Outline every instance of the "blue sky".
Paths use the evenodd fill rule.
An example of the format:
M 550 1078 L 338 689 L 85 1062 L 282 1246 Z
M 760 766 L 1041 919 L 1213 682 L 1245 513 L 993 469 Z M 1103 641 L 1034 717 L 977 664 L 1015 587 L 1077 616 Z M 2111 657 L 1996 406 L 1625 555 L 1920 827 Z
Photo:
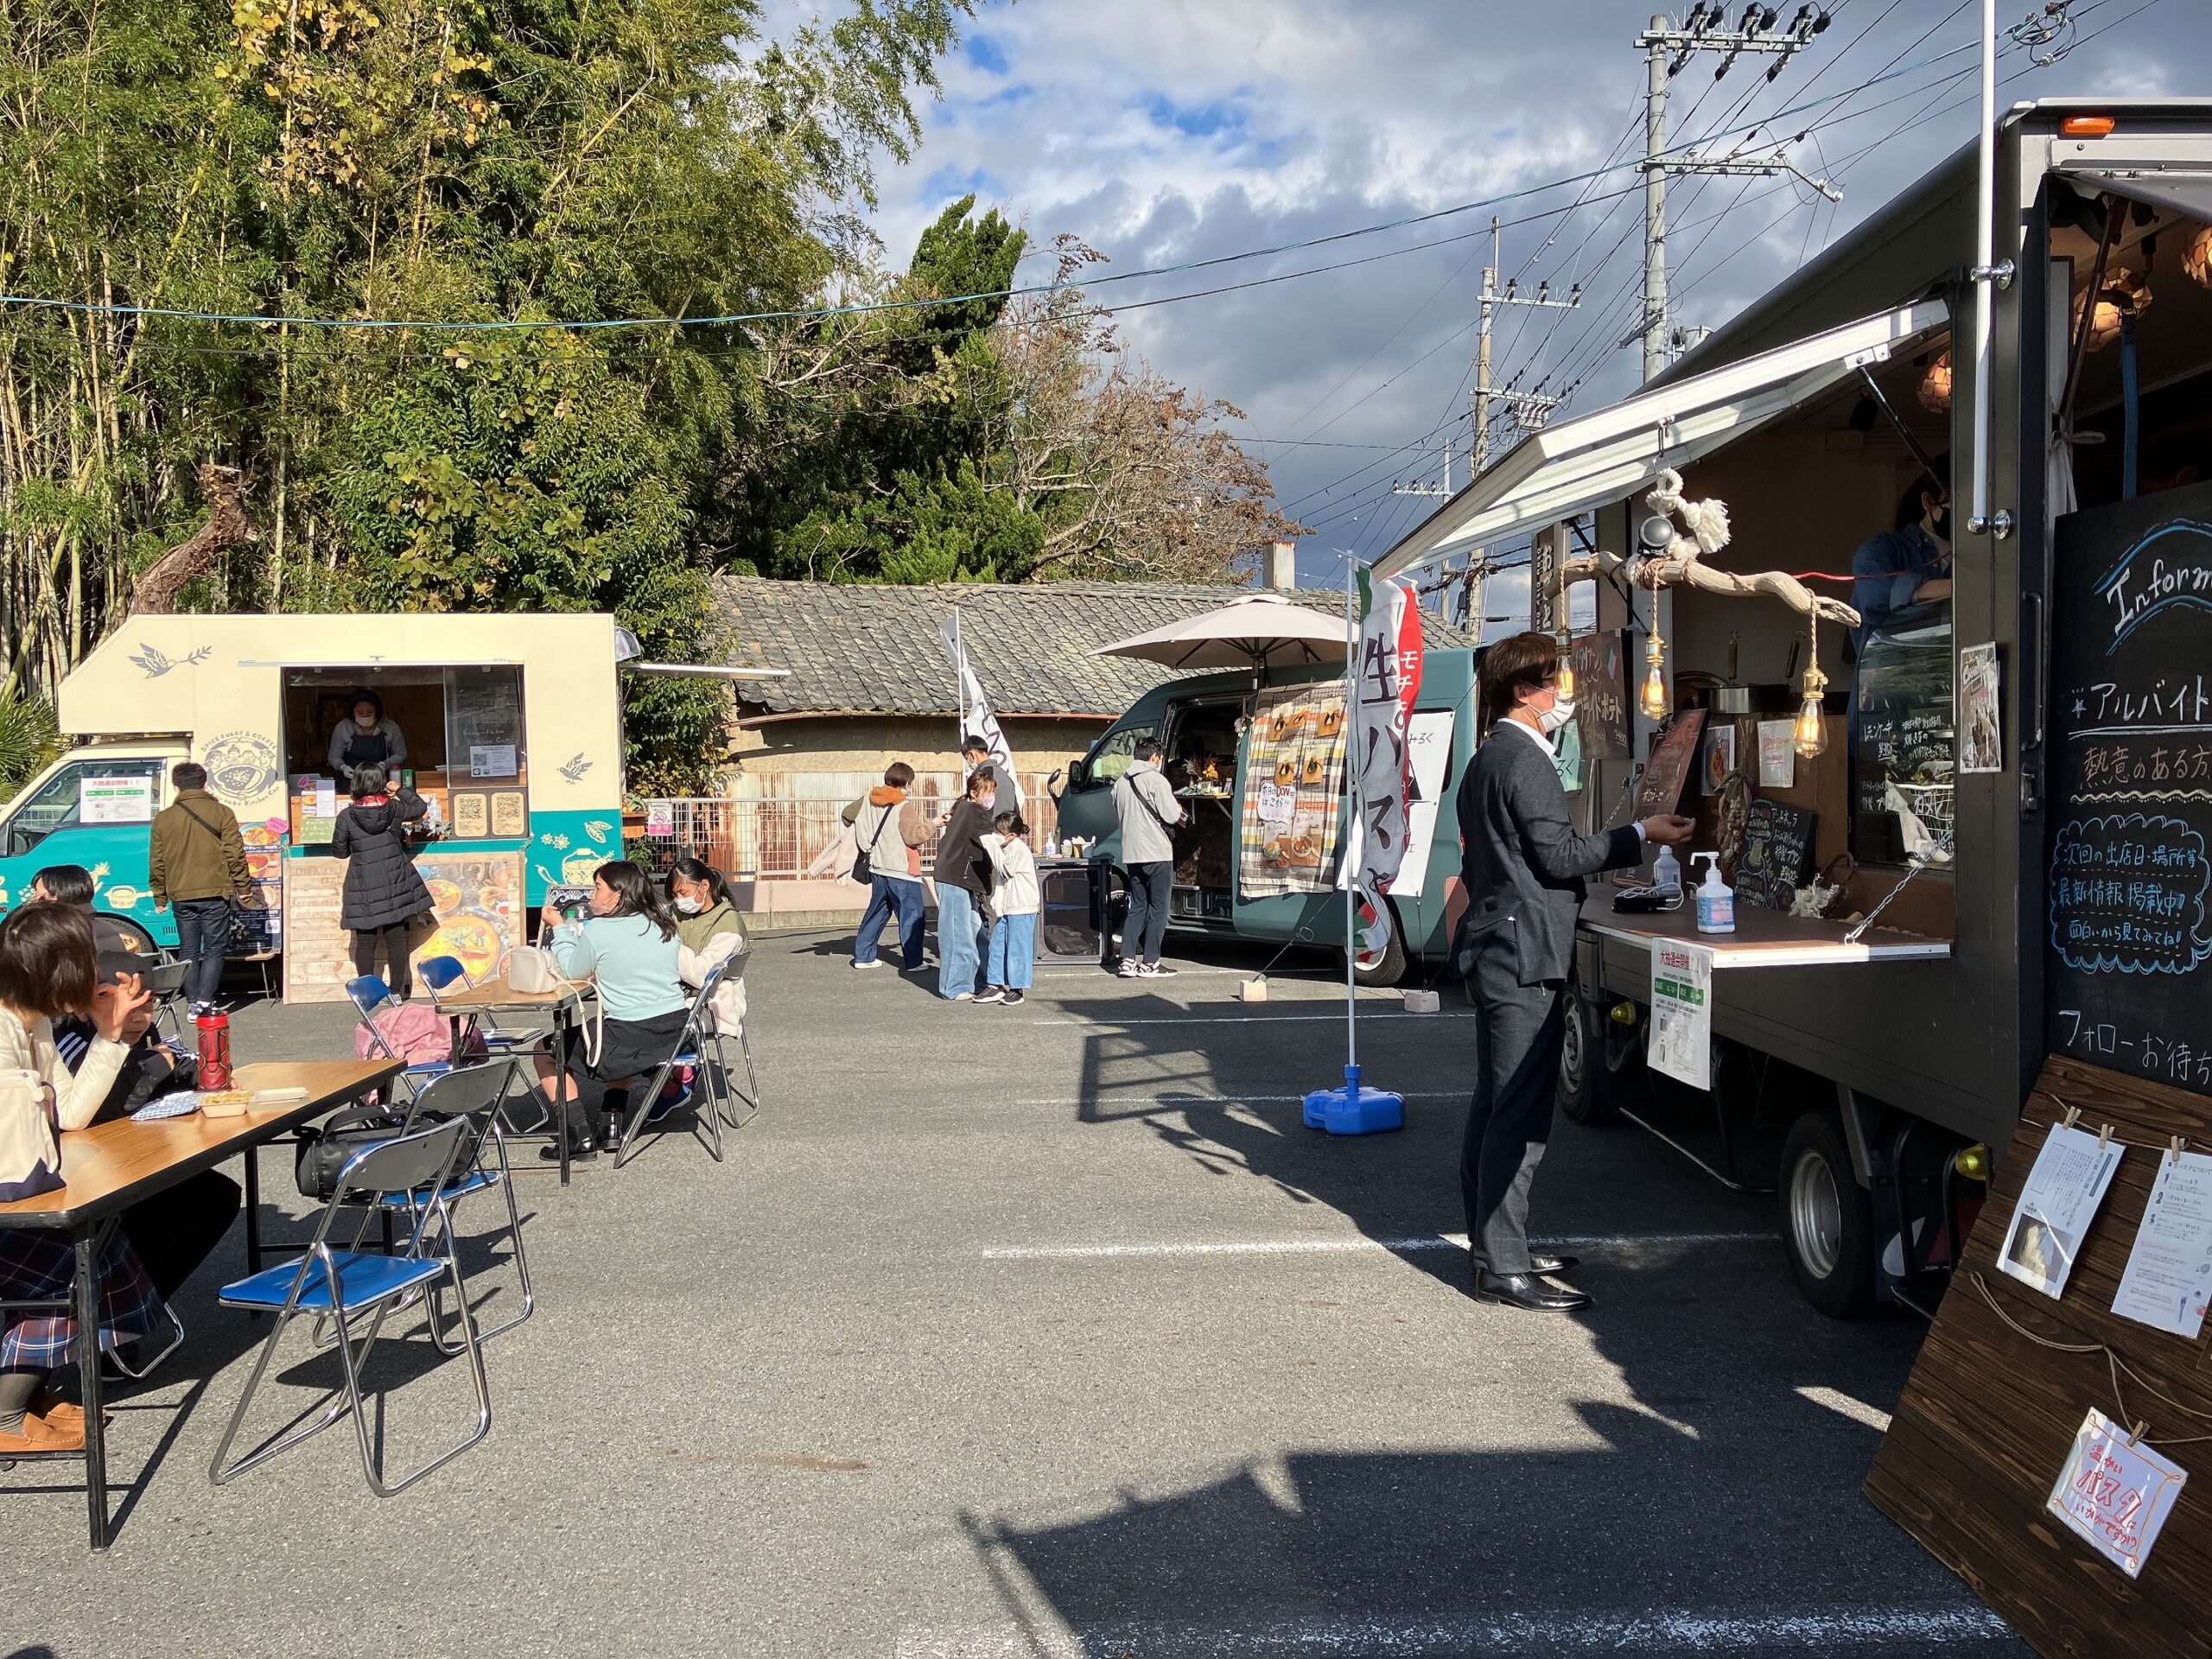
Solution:
M 885 171 L 876 228 L 896 260 L 944 204 L 973 189 L 1045 240 L 1067 231 L 1103 250 L 1121 270 L 1195 260 L 1450 207 L 1600 167 L 1640 124 L 1644 67 L 1630 41 L 1655 10 L 1649 0 L 1574 0 L 1511 7 L 1344 0 L 1115 0 L 1109 6 L 1026 0 L 981 8 L 950 62 L 913 164 Z M 1235 430 L 1263 439 L 1281 499 L 1319 531 L 1300 557 L 1306 580 L 1325 579 L 1344 546 L 1371 558 L 1418 518 L 1425 503 L 1387 493 L 1391 476 L 1435 482 L 1442 457 L 1386 454 L 1464 410 L 1489 209 L 1328 248 L 1110 289 L 1116 300 L 1147 299 L 1458 237 L 1423 251 L 1223 296 L 1124 312 L 1121 325 L 1161 371 L 1246 411 Z M 1768 179 L 1683 186 L 1673 247 L 1681 322 L 1717 324 L 1971 136 L 1971 79 L 1947 86 L 1942 77 L 1972 67 L 1963 56 L 1759 132 L 1759 154 L 1811 127 L 1789 156 L 1846 188 L 1840 208 Z M 1613 174 L 1575 213 L 1504 231 L 1505 271 L 1587 289 L 1584 312 L 1524 314 L 1497 334 L 1497 377 L 1577 386 L 1571 410 L 1596 408 L 1633 385 L 1638 353 L 1611 346 L 1634 327 L 1640 245 L 1631 174 Z M 1741 100 L 1744 124 L 1969 41 L 1978 7 L 1923 0 L 1830 0 L 1833 25 L 1770 86 L 1756 67 L 1715 85 L 1709 60 L 1683 73 L 1671 101 L 1676 141 L 1701 133 Z M 2212 92 L 2212 6 L 2180 0 L 2076 0 L 2084 41 L 2064 61 L 2006 83 L 1999 99 L 2062 93 Z M 1497 209 L 1509 220 L 1573 200 L 1570 189 Z M 2003 0 L 2001 22 L 2027 15 L 2030 0 Z M 1454 476 L 1465 479 L 1462 420 Z

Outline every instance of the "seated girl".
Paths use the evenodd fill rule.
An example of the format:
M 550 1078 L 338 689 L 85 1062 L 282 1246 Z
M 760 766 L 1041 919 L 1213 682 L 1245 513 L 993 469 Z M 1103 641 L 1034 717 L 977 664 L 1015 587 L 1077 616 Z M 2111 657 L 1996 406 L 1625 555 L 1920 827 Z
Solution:
M 561 923 L 553 931 L 550 947 L 560 972 L 572 979 L 594 981 L 603 1019 L 594 1046 L 582 1028 L 571 1027 L 563 1055 L 539 1054 L 536 1067 L 550 1101 L 563 1110 L 572 1159 L 589 1160 L 607 1128 L 598 1121 L 615 1090 L 625 1091 L 635 1075 L 653 1072 L 671 1053 L 684 1027 L 690 1003 L 677 974 L 679 943 L 676 921 L 645 873 L 635 864 L 616 860 L 597 867 L 588 919 Z M 559 1147 L 548 1145 L 540 1157 L 557 1160 Z

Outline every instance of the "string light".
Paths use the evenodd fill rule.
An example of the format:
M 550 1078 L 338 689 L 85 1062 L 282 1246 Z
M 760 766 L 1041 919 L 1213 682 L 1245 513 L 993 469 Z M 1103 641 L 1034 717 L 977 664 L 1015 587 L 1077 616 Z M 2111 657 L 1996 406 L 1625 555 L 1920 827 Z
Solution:
M 1813 617 L 1811 627 L 1811 659 L 1803 678 L 1803 699 L 1793 728 L 1793 747 L 1800 757 L 1811 759 L 1824 752 L 1827 742 L 1823 708 L 1823 693 L 1827 678 L 1819 666 L 1817 616 Z
M 1646 650 L 1648 671 L 1639 697 L 1639 709 L 1646 717 L 1656 721 L 1665 719 L 1671 711 L 1671 698 L 1664 671 L 1664 643 L 1657 626 L 1655 593 L 1655 616 Z

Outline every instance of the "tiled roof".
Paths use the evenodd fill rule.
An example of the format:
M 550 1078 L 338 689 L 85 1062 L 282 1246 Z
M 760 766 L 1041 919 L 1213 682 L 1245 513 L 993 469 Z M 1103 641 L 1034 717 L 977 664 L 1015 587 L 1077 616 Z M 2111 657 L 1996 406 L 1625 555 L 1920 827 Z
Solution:
M 773 713 L 956 715 L 957 693 L 938 628 L 957 604 L 970 660 L 997 714 L 1110 715 L 1174 674 L 1161 664 L 1091 655 L 1094 648 L 1210 609 L 1256 589 L 1221 586 L 1079 582 L 1032 585 L 954 584 L 917 586 L 835 584 L 723 575 L 715 583 L 734 665 L 788 669 L 785 680 L 735 683 L 743 704 Z M 1467 637 L 1425 613 L 1424 636 L 1431 649 L 1465 648 Z M 1342 594 L 1314 588 L 1277 595 L 1320 610 L 1341 610 Z

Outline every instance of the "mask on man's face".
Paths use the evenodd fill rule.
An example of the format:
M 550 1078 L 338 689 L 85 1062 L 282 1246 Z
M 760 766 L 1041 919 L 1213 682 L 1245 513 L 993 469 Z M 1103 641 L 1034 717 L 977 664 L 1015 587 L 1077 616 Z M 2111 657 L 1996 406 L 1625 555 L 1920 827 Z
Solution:
M 1555 692 L 1552 706 L 1539 715 L 1540 728 L 1547 737 L 1555 734 L 1571 722 L 1576 705 L 1573 698 L 1558 696 Z
M 1930 523 L 1931 532 L 1937 539 L 1948 543 L 1952 540 L 1952 516 L 1950 505 L 1947 500 L 1936 512 Z

